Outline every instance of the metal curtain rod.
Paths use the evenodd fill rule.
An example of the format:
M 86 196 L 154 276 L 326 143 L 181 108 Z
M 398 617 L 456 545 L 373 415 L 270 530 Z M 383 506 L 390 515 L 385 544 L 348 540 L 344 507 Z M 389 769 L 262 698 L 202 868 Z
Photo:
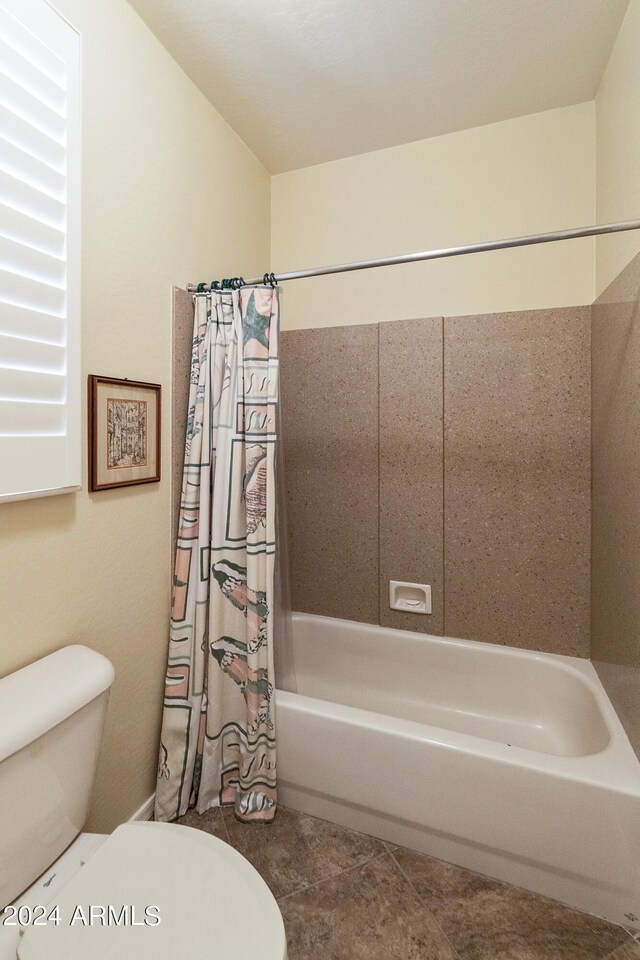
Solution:
M 346 263 L 279 274 L 266 274 L 262 277 L 245 280 L 241 277 L 221 282 L 224 288 L 237 288 L 244 285 L 273 284 L 285 281 L 368 269 L 451 257 L 488 251 L 506 249 L 550 242 L 615 233 L 640 229 L 640 219 L 612 223 L 524 236 L 420 252 L 392 257 Z M 211 291 L 211 284 L 187 284 L 187 290 L 192 293 Z

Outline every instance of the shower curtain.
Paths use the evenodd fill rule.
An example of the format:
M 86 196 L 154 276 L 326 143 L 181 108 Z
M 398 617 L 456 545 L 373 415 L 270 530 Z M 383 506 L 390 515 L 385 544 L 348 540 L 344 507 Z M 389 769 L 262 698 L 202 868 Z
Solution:
M 173 581 L 170 638 L 155 809 L 156 820 L 172 821 L 194 806 L 199 814 L 216 805 L 234 805 L 236 817 L 246 821 L 272 821 L 276 810 L 276 748 L 274 718 L 274 626 L 276 515 L 275 477 L 277 429 L 279 310 L 278 288 L 257 286 L 196 296 L 189 404 L 178 534 Z

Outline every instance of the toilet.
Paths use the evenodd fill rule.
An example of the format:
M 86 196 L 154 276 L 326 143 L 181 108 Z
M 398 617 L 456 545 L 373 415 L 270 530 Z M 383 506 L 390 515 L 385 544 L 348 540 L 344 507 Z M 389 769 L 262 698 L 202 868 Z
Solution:
M 276 901 L 257 871 L 233 847 L 202 831 L 174 824 L 135 821 L 121 825 L 109 836 L 81 832 L 88 813 L 110 688 L 115 674 L 110 661 L 96 652 L 79 645 L 66 647 L 0 680 L 0 960 L 215 960 L 286 960 L 286 942 L 282 918 Z

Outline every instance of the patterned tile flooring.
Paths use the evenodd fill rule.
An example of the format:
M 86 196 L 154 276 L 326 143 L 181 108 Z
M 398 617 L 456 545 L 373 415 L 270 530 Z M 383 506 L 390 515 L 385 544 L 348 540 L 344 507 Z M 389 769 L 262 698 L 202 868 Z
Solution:
M 244 825 L 236 820 L 232 811 L 215 809 L 201 816 L 192 811 L 179 822 L 206 831 L 230 843 L 251 862 L 266 881 L 280 905 L 287 933 L 289 960 L 539 960 L 640 960 L 640 943 L 620 927 L 472 872 L 281 807 L 272 826 Z

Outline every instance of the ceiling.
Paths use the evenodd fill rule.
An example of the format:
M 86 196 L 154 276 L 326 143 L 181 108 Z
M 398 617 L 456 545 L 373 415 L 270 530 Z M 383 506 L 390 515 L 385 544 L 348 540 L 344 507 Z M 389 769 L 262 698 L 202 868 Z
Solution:
M 271 172 L 276 173 L 587 100 L 594 97 L 629 0 L 129 0 L 189 76 Z

